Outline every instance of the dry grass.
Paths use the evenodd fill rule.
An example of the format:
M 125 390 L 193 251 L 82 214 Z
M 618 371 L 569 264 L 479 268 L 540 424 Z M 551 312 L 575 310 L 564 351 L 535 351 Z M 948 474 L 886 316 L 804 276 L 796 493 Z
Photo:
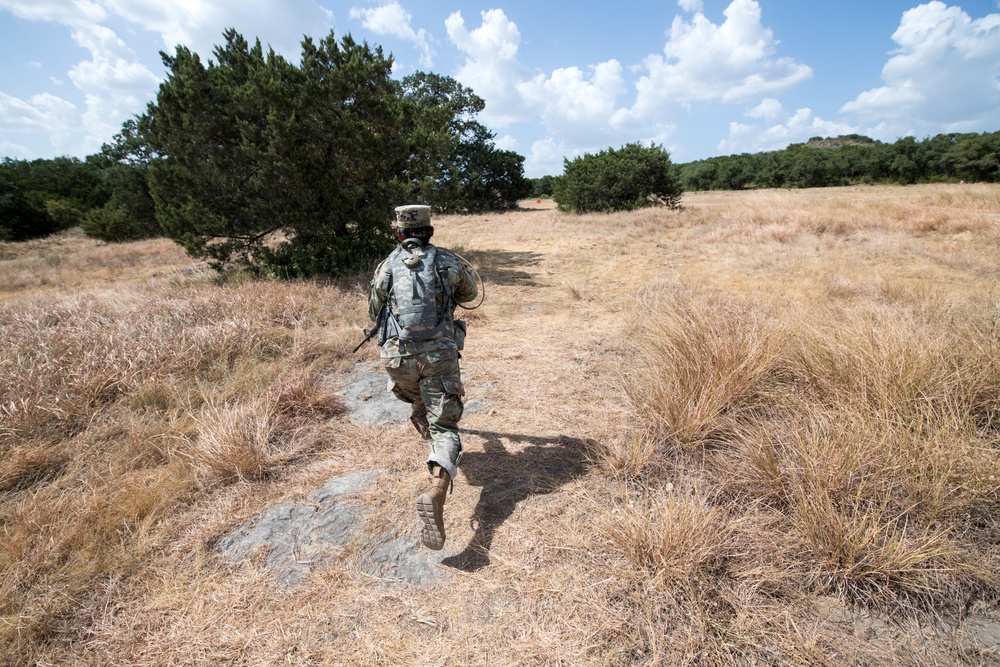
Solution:
M 469 395 L 490 407 L 464 419 L 466 456 L 446 513 L 450 543 L 466 547 L 449 585 L 419 590 L 361 576 L 352 549 L 296 589 L 283 588 L 256 562 L 225 564 L 212 546 L 235 525 L 279 500 L 299 500 L 332 476 L 357 469 L 381 469 L 368 529 L 411 529 L 413 496 L 424 488 L 423 446 L 405 425 L 365 426 L 347 420 L 334 392 L 343 385 L 365 317 L 364 276 L 336 284 L 218 283 L 165 240 L 109 247 L 71 235 L 29 244 L 0 246 L 0 530 L 0 664 L 313 664 L 690 665 L 985 664 L 999 660 L 995 648 L 976 641 L 962 619 L 997 623 L 1000 491 L 1000 292 L 1000 188 L 991 185 L 688 194 L 684 210 L 565 217 L 550 209 L 438 220 L 439 242 L 473 260 L 487 281 L 487 303 L 472 314 L 463 370 Z

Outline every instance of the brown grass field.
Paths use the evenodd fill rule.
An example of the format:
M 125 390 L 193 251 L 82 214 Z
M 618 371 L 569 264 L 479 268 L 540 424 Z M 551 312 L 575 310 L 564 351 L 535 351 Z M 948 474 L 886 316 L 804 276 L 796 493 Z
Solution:
M 448 584 L 416 589 L 358 573 L 351 547 L 297 588 L 284 587 L 255 560 L 233 565 L 220 558 L 214 544 L 236 525 L 281 500 L 300 500 L 333 476 L 359 470 L 383 471 L 367 500 L 377 509 L 365 529 L 414 527 L 413 499 L 425 486 L 424 447 L 408 424 L 375 426 L 353 423 L 336 395 L 358 359 L 376 359 L 375 345 L 351 355 L 366 320 L 367 275 L 325 284 L 220 280 L 166 239 L 109 246 L 73 234 L 0 248 L 0 665 L 982 665 L 1000 662 L 1000 185 L 935 185 L 686 194 L 683 210 L 573 216 L 536 203 L 506 214 L 436 218 L 436 242 L 472 260 L 486 281 L 486 304 L 471 314 L 463 366 L 468 396 L 490 406 L 462 420 L 467 461 L 445 509 L 449 544 L 465 545 L 466 564 Z M 530 481 L 506 497 L 503 481 Z

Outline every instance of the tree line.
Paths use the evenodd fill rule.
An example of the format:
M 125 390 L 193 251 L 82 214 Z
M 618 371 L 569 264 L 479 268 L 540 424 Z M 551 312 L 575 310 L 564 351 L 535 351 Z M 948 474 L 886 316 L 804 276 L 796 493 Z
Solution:
M 943 134 L 922 140 L 906 137 L 889 144 L 856 134 L 828 138 L 815 137 L 804 143 L 792 144 L 780 151 L 721 156 L 671 166 L 683 191 L 836 186 L 863 184 L 907 184 L 941 182 L 1000 182 L 1000 132 Z M 545 176 L 531 179 L 531 197 L 553 197 L 558 190 L 561 176 Z M 599 154 L 565 161 L 565 167 L 580 161 L 607 162 L 608 156 Z
M 1000 132 L 986 133 L 941 134 L 922 140 L 907 136 L 892 143 L 884 143 L 859 135 L 848 135 L 835 138 L 814 137 L 805 143 L 791 145 L 780 151 L 716 157 L 678 165 L 679 179 L 685 190 L 733 190 L 763 188 L 839 186 L 861 184 L 909 184 L 939 182 L 1000 182 Z

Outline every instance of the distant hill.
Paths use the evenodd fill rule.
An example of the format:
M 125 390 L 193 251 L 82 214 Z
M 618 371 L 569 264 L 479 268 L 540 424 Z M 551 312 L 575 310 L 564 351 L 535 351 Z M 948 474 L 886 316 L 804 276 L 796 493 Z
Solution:
M 863 135 L 852 134 L 835 137 L 828 138 L 820 137 L 813 137 L 803 144 L 793 144 L 788 147 L 789 149 L 801 146 L 808 148 L 816 148 L 837 149 L 847 146 L 869 146 L 883 143 Z
M 792 144 L 783 150 L 716 157 L 677 165 L 680 180 L 685 190 L 728 190 L 841 186 L 859 184 L 906 184 L 948 182 L 1000 182 L 1000 132 L 941 134 L 921 140 L 906 136 L 892 143 L 881 142 L 862 135 L 852 134 L 835 137 L 814 137 L 803 143 Z

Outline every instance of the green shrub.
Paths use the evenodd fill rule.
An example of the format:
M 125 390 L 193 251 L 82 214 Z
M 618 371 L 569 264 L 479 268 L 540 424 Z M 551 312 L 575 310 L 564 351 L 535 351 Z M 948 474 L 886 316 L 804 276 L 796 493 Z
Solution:
M 665 206 L 679 209 L 682 189 L 672 166 L 669 155 L 662 147 L 653 145 L 646 147 L 636 144 L 628 144 L 620 149 L 608 149 L 595 155 L 590 154 L 565 162 L 564 175 L 555 181 L 553 195 L 561 210 L 579 212 L 604 212 L 630 210 L 651 206 Z
M 83 215 L 80 226 L 88 236 L 109 242 L 125 242 L 160 236 L 162 232 L 151 211 L 145 211 L 142 206 L 135 206 L 130 197 L 121 197 L 117 194 L 103 207 L 92 209 Z

